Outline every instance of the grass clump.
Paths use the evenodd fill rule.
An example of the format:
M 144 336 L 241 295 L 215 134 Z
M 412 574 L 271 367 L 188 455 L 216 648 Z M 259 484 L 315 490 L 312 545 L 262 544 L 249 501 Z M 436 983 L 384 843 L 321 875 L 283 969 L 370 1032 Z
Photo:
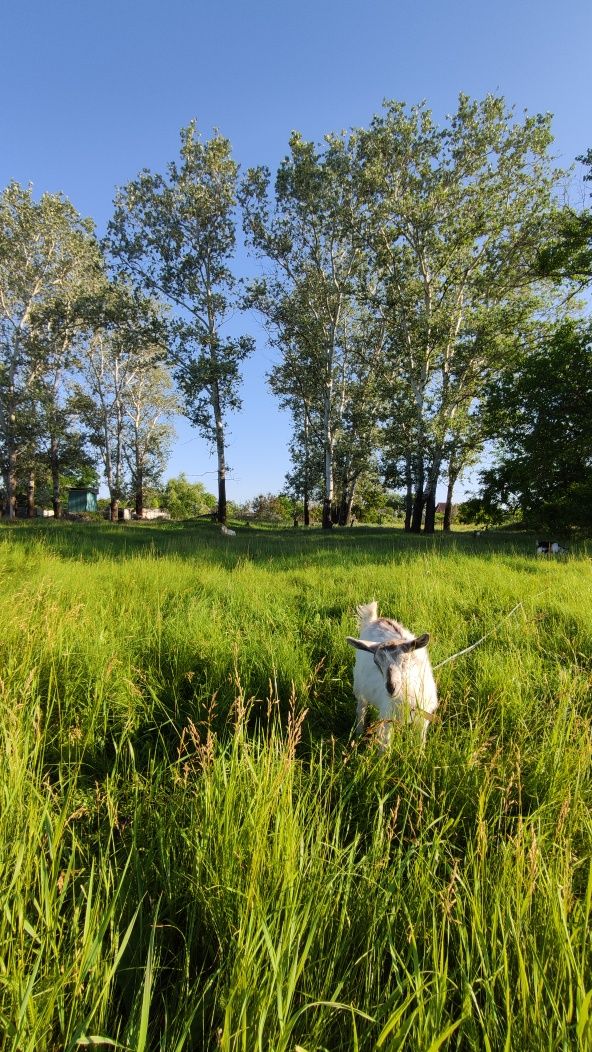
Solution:
M 592 1042 L 590 704 L 592 616 L 589 562 L 584 551 L 561 563 L 536 563 L 526 539 L 491 538 L 479 549 L 469 537 L 409 538 L 390 530 L 322 532 L 245 530 L 229 543 L 210 527 L 51 523 L 0 530 L 0 565 L 6 601 L 0 612 L 0 792 L 0 1029 L 2 1049 L 36 1052 L 97 1047 L 143 1050 L 349 1050 L 400 1049 L 525 1050 L 589 1048 Z M 424 749 L 402 728 L 387 755 L 352 739 L 351 654 L 343 638 L 353 630 L 355 605 L 372 598 L 415 630 L 431 632 L 434 665 L 486 634 L 482 646 L 437 671 L 441 707 Z

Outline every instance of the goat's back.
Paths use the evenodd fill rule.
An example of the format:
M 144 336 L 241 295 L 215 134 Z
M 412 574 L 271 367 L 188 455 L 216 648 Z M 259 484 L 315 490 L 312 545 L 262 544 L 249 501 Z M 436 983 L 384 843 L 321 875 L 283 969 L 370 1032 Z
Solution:
M 377 601 L 368 604 L 358 605 L 357 612 L 360 638 L 371 642 L 385 642 L 394 638 L 410 640 L 414 638 L 412 633 L 400 623 L 390 618 L 378 617 Z

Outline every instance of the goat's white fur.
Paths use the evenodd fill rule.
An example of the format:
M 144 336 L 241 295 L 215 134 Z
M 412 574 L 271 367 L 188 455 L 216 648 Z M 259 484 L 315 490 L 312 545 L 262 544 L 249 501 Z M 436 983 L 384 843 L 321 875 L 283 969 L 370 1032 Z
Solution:
M 370 705 L 378 710 L 379 717 L 375 736 L 385 748 L 391 740 L 393 721 L 415 723 L 424 739 L 431 717 L 438 705 L 436 686 L 426 648 L 430 636 L 425 634 L 417 638 L 401 624 L 390 619 L 378 617 L 377 602 L 358 606 L 359 638 L 347 637 L 347 642 L 357 649 L 354 673 L 354 692 L 357 702 L 357 715 L 356 734 L 364 733 L 366 710 Z
M 236 535 L 235 531 L 228 528 L 225 524 L 221 524 L 220 529 L 221 533 L 226 536 L 236 536 Z

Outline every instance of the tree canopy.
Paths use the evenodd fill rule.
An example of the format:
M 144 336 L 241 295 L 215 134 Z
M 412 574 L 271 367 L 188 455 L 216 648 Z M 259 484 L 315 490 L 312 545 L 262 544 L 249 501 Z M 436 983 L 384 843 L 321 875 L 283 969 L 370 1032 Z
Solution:
M 217 452 L 217 520 L 226 521 L 228 416 L 240 407 L 241 368 L 255 341 L 230 322 L 237 310 L 255 309 L 263 319 L 269 343 L 277 356 L 267 375 L 269 387 L 292 416 L 291 468 L 286 477 L 291 498 L 303 501 L 305 523 L 309 523 L 311 502 L 321 502 L 323 527 L 347 523 L 378 485 L 405 489 L 405 529 L 434 531 L 437 487 L 447 483 L 445 529 L 450 527 L 454 486 L 487 445 L 496 457 L 484 476 L 483 503 L 518 509 L 527 521 L 581 526 L 590 520 L 587 425 L 590 333 L 581 296 L 592 280 L 592 223 L 590 209 L 560 203 L 563 174 L 552 165 L 550 115 L 519 115 L 496 95 L 478 101 L 460 94 L 456 110 L 438 124 L 428 106 L 388 101 L 367 127 L 328 135 L 318 145 L 294 131 L 275 175 L 261 165 L 241 175 L 228 140 L 218 132 L 203 140 L 194 121 L 181 130 L 180 154 L 162 173 L 145 170 L 117 192 L 106 238 L 99 245 L 91 220 L 81 218 L 62 194 L 34 194 L 13 181 L 0 196 L 0 455 L 7 515 L 15 516 L 17 490 L 33 509 L 36 484 L 51 485 L 55 513 L 59 515 L 62 480 L 101 469 L 115 518 L 118 501 L 133 492 L 141 516 L 145 487 L 158 489 L 172 439 L 171 416 L 181 409 Z M 245 291 L 234 266 L 239 212 L 247 246 L 260 265 Z M 592 179 L 591 150 L 579 158 Z M 558 410 L 545 428 L 544 405 Z
M 232 159 L 230 142 L 217 132 L 206 142 L 199 138 L 194 121 L 181 131 L 180 160 L 170 162 L 164 174 L 145 171 L 118 192 L 107 238 L 110 253 L 131 279 L 147 292 L 164 300 L 172 308 L 168 324 L 169 356 L 188 417 L 216 450 L 218 469 L 218 519 L 223 523 L 226 519 L 226 438 L 228 412 L 240 408 L 240 365 L 254 348 L 250 336 L 230 336 L 223 327 L 235 305 L 236 280 L 231 267 L 236 242 L 235 213 L 238 164 Z
M 526 524 L 554 529 L 564 529 L 574 526 L 588 526 L 592 520 L 592 325 L 570 320 L 558 325 L 531 353 L 525 354 L 518 367 L 502 375 L 490 393 L 488 408 L 491 431 L 495 435 L 498 451 L 495 464 L 482 473 L 484 506 L 489 509 L 502 508 L 520 512 Z

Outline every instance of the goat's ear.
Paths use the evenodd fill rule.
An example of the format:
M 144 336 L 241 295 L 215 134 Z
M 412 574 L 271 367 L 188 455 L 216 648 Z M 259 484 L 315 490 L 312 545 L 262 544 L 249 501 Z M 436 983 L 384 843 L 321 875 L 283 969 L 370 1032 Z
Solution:
M 413 640 L 409 641 L 408 649 L 413 650 L 420 649 L 426 647 L 430 639 L 429 633 L 425 633 L 418 637 Z
M 374 653 L 380 644 L 373 642 L 369 642 L 364 640 L 351 637 L 346 637 L 346 641 L 354 648 L 364 651 Z

